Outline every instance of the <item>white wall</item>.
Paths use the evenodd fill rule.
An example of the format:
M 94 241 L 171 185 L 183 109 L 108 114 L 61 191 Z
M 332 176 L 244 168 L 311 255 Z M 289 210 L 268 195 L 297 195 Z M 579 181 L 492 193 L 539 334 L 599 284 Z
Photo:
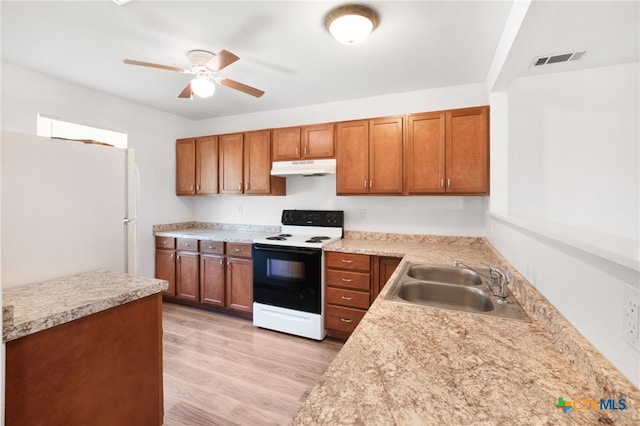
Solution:
M 307 177 L 287 176 L 287 197 L 232 197 L 228 196 L 198 197 L 195 201 L 195 219 L 202 221 L 279 225 L 282 208 L 313 209 L 339 209 L 345 211 L 345 229 L 406 233 L 422 233 L 444 235 L 485 235 L 488 197 L 399 196 L 395 197 L 359 196 L 336 196 L 335 176 Z M 229 133 L 230 132 L 338 121 L 448 109 L 488 104 L 487 92 L 483 83 L 466 85 L 335 102 L 304 107 L 204 120 L 194 123 L 188 136 Z M 243 214 L 238 214 L 241 205 Z
M 508 110 L 502 112 L 502 120 L 508 122 L 508 159 L 502 158 L 491 165 L 508 172 L 508 187 L 494 185 L 492 195 L 508 201 L 508 211 L 496 210 L 505 220 L 495 217 L 490 219 L 490 240 L 503 255 L 606 357 L 636 385 L 640 385 L 640 353 L 623 338 L 623 298 L 626 287 L 640 288 L 640 274 L 636 265 L 640 214 L 638 201 L 640 192 L 639 169 L 640 125 L 638 63 L 525 78 L 514 81 L 508 92 Z M 519 216 L 527 216 L 527 221 L 520 220 Z M 598 255 L 600 248 L 606 254 Z M 542 229 L 553 232 L 538 232 Z
M 169 114 L 33 72 L 7 63 L 2 63 L 2 129 L 27 134 L 36 134 L 36 114 L 41 113 L 69 121 L 128 133 L 129 146 L 135 150 L 141 177 L 140 217 L 138 221 L 139 251 L 139 274 L 154 277 L 154 248 L 152 229 L 153 224 L 191 220 L 193 213 L 193 201 L 189 198 L 176 198 L 175 193 L 175 141 L 178 136 L 185 133 L 192 121 Z M 46 210 L 46 204 L 41 209 Z

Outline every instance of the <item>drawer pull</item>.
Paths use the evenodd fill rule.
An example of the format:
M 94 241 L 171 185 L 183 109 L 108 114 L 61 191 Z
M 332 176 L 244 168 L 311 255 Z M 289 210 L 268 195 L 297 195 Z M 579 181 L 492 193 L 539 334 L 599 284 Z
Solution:
M 353 260 L 343 259 L 342 258 L 341 262 L 344 263 L 348 264 L 353 263 Z
M 342 278 L 342 282 L 351 282 L 354 280 L 346 278 Z
M 341 296 L 342 299 L 345 300 L 349 301 L 353 299 L 352 297 Z
M 167 243 L 167 241 L 162 241 L 162 245 L 166 245 Z
M 215 247 L 210 245 L 209 244 L 208 249 L 215 249 Z
M 245 250 L 241 248 L 235 248 L 234 251 L 237 252 L 242 252 Z
M 184 245 L 185 247 L 189 247 L 192 245 L 185 243 Z
M 350 319 L 341 318 L 341 321 L 346 323 L 350 323 L 354 321 Z

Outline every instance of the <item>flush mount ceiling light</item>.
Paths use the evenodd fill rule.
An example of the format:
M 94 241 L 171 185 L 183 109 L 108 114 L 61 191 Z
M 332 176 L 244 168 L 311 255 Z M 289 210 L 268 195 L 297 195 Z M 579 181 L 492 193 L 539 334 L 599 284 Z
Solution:
M 370 33 L 376 28 L 379 22 L 378 14 L 372 9 L 363 5 L 344 5 L 330 11 L 325 18 L 325 26 L 335 39 L 341 43 L 351 45 L 358 44 L 365 40 Z

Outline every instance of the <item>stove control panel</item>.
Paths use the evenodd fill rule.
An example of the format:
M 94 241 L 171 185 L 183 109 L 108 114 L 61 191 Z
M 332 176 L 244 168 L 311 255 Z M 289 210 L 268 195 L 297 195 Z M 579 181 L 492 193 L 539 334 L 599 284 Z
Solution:
M 281 219 L 282 225 L 310 226 L 331 227 L 343 227 L 344 221 L 344 211 L 320 210 L 283 210 Z

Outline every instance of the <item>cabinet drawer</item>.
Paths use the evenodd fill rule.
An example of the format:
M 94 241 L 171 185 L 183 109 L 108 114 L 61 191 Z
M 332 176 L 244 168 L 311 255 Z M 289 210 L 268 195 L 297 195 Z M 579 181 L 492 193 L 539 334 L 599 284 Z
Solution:
M 363 290 L 368 292 L 370 289 L 370 275 L 368 274 L 355 272 L 327 269 L 325 277 L 326 285 L 334 287 L 346 287 L 346 288 Z
M 198 241 L 197 239 L 193 239 L 177 238 L 176 241 L 176 248 L 177 250 L 198 252 Z
M 326 288 L 326 303 L 335 305 L 339 305 L 356 308 L 367 309 L 369 308 L 369 301 L 370 297 L 369 292 L 363 292 L 344 289 L 329 287 Z
M 326 305 L 325 321 L 325 325 L 327 329 L 342 331 L 351 333 L 362 319 L 367 311 L 358 309 L 343 307 L 332 305 Z
M 220 254 L 224 254 L 224 242 L 219 241 L 205 240 L 199 240 L 199 251 L 202 253 Z
M 156 236 L 155 239 L 155 248 L 175 249 L 175 238 L 169 237 L 160 237 Z
M 249 243 L 226 243 L 226 254 L 230 256 L 252 258 L 252 245 Z
M 368 255 L 333 252 L 326 252 L 326 266 L 330 268 L 348 269 L 351 270 L 366 271 L 370 271 L 370 256 Z

